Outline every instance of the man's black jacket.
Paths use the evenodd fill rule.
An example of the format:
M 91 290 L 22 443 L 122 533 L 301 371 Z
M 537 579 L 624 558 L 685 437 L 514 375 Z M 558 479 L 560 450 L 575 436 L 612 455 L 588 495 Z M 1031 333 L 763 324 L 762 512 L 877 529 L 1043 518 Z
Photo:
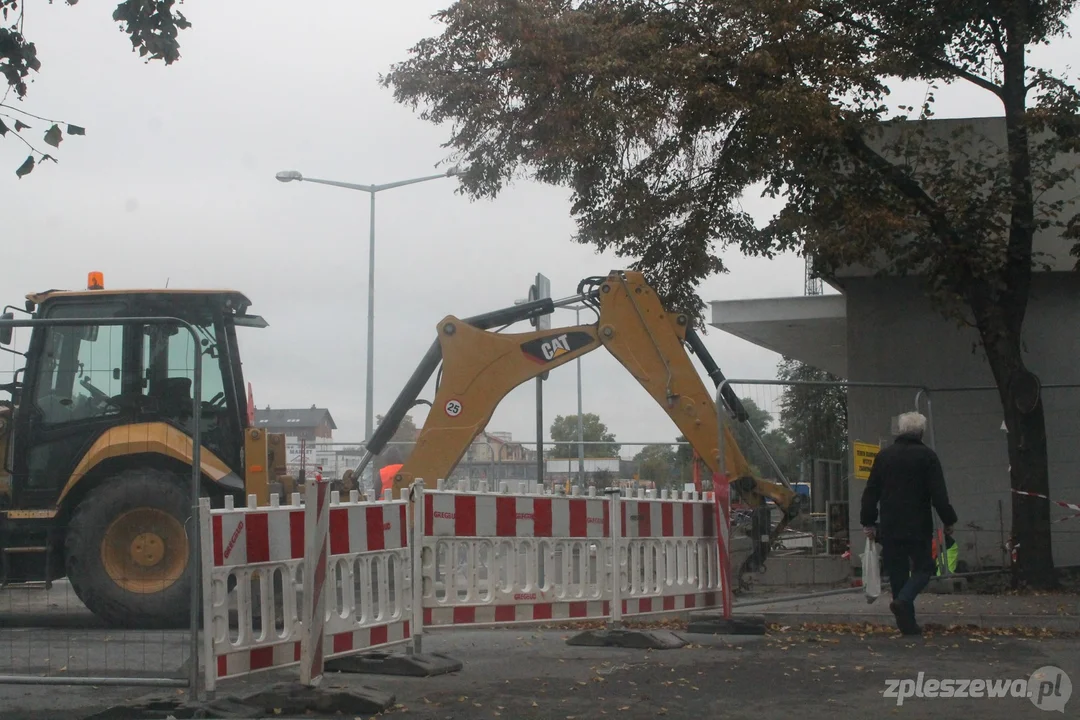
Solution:
M 900 435 L 894 444 L 881 450 L 875 459 L 863 494 L 860 521 L 863 526 L 873 526 L 878 520 L 878 503 L 881 509 L 878 536 L 881 540 L 930 539 L 933 535 L 932 507 L 936 510 L 944 525 L 954 525 L 958 518 L 950 503 L 940 462 L 935 452 L 913 435 Z

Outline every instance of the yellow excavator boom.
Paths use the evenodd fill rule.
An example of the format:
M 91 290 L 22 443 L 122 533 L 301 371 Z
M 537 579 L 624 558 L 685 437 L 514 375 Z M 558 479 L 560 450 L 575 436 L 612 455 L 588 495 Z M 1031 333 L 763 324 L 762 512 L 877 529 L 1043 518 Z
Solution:
M 557 303 L 543 300 L 465 320 L 447 315 L 437 326 L 438 339 L 367 445 L 368 455 L 355 472 L 358 477 L 369 460 L 383 448 L 441 360 L 442 370 L 432 405 L 412 452 L 394 478 L 394 495 L 420 477 L 427 488 L 434 488 L 438 480 L 449 476 L 476 436 L 484 430 L 498 404 L 511 390 L 526 381 L 565 364 L 603 345 L 662 407 L 713 473 L 720 473 L 732 483 L 746 504 L 760 509 L 769 498 L 785 513 L 785 522 L 798 512 L 799 497 L 788 485 L 755 477 L 729 427 L 725 425 L 723 463 L 721 468 L 720 428 L 716 405 L 685 349 L 688 342 L 715 381 L 723 378 L 691 328 L 687 316 L 665 310 L 658 297 L 639 272 L 621 271 L 582 282 L 591 289 L 557 304 L 584 301 L 597 309 L 597 324 L 512 334 L 492 333 L 491 328 L 552 312 Z M 725 402 L 738 421 L 742 408 L 728 387 Z

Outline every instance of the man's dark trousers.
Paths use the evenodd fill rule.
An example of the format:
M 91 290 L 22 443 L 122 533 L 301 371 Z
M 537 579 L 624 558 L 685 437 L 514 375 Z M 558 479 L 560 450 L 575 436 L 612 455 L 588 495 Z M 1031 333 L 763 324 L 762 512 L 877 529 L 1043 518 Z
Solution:
M 913 604 L 916 597 L 928 584 L 935 570 L 932 554 L 932 541 L 928 539 L 881 539 L 883 550 L 882 556 L 884 571 L 888 574 L 893 599 Z

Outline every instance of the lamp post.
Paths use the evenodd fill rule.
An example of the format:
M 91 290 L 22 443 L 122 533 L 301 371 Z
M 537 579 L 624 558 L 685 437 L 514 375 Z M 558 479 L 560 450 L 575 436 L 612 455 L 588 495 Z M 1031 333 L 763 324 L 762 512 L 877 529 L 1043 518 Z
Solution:
M 583 416 L 582 409 L 582 374 L 581 357 L 576 358 L 577 372 L 577 415 L 579 475 L 579 483 L 584 491 L 585 483 L 584 448 Z M 572 305 L 565 308 L 575 310 L 576 319 L 574 325 L 580 325 L 580 311 L 584 309 L 589 309 L 588 306 L 580 305 Z
M 327 185 L 366 192 L 370 195 L 369 275 L 368 284 L 366 396 L 365 401 L 365 442 L 369 441 L 373 432 L 373 397 L 374 377 L 373 373 L 374 355 L 374 311 L 375 249 L 375 197 L 378 192 L 437 179 L 461 175 L 462 171 L 456 166 L 443 173 L 382 184 L 365 185 L 304 177 L 299 171 L 283 171 L 276 174 L 276 179 L 281 182 L 301 181 Z

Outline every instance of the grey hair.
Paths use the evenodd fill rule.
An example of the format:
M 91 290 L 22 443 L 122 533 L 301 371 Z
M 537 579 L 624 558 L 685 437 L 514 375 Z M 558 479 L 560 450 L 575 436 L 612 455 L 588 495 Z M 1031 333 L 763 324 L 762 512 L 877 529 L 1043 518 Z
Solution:
M 898 419 L 898 430 L 900 435 L 912 435 L 921 438 L 926 430 L 927 420 L 923 414 L 916 412 L 908 412 L 900 415 Z

